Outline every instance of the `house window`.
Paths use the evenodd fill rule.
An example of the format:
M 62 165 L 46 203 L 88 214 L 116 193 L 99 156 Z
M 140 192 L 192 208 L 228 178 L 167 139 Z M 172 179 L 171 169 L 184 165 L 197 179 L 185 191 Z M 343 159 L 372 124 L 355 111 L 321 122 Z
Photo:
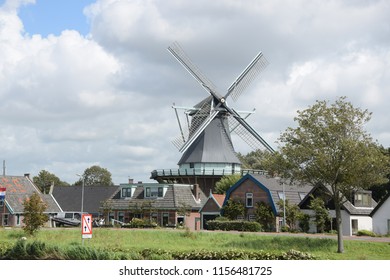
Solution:
M 7 214 L 3 214 L 3 226 L 8 226 L 9 215 Z
M 307 194 L 305 193 L 299 192 L 300 201 L 301 200 L 303 200 Z
M 131 193 L 132 189 L 130 188 L 122 188 L 122 197 L 131 197 Z
M 163 213 L 162 216 L 162 226 L 163 226 L 167 227 L 169 224 L 169 213 Z
M 246 193 L 246 207 L 250 208 L 253 207 L 253 193 Z
M 284 192 L 282 192 L 278 191 L 277 193 L 280 200 L 284 200 L 285 196 Z
M 361 193 L 355 193 L 354 198 L 354 206 L 357 207 L 372 207 L 372 202 L 371 193 L 367 192 Z
M 124 212 L 118 212 L 118 219 L 120 222 L 124 222 Z
M 4 201 L 2 200 L 0 200 L 0 207 L 3 207 L 4 205 Z
M 194 168 L 194 163 L 190 163 L 190 168 Z
M 146 190 L 145 197 L 150 197 L 151 195 L 151 191 L 150 187 L 147 187 Z
M 163 187 L 156 187 L 150 188 L 152 187 L 146 187 L 145 193 L 145 197 L 150 198 L 164 197 L 163 196 Z

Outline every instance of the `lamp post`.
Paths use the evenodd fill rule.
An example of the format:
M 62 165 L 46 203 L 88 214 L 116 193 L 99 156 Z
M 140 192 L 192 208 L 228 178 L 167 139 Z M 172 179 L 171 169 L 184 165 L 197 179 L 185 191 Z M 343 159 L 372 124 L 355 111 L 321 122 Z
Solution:
M 275 178 L 278 182 L 278 183 L 282 185 L 283 197 L 283 221 L 282 226 L 285 227 L 286 225 L 286 206 L 285 208 L 286 204 L 285 202 L 286 198 L 285 191 L 285 186 L 283 181 L 282 178 L 278 177 L 275 177 Z
M 82 186 L 81 201 L 81 214 L 83 214 L 84 200 L 84 176 L 79 174 L 77 174 L 75 175 L 79 176 L 82 181 Z
M 82 217 L 84 209 L 83 210 L 84 206 L 84 176 L 79 174 L 75 174 L 78 176 L 79 176 L 82 181 L 81 199 L 81 221 L 80 221 L 82 224 L 82 218 L 84 217 Z M 84 239 L 82 235 L 82 245 L 84 245 Z
M 283 194 L 283 227 L 287 226 L 286 225 L 286 215 L 285 202 L 286 198 L 285 193 L 285 187 L 284 182 L 282 182 Z

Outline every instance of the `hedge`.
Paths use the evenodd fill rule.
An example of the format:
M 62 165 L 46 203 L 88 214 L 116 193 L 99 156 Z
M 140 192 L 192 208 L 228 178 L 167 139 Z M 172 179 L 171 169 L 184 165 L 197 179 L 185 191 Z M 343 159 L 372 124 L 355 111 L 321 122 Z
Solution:
M 210 230 L 214 230 L 231 231 L 235 230 L 236 231 L 257 232 L 261 231 L 261 226 L 260 224 L 256 222 L 244 221 L 240 221 L 236 220 L 232 221 L 210 220 L 211 221 L 207 221 L 207 228 Z

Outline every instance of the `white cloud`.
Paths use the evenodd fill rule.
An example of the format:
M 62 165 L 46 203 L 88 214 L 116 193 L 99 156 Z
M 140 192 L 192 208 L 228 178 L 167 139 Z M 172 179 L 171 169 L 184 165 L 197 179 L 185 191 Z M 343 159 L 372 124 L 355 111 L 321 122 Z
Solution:
M 43 37 L 38 34 L 27 35 L 17 13 L 19 8 L 35 1 L 8 1 L 0 9 L 0 138 L 2 142 L 0 153 L 7 160 L 10 170 L 17 174 L 26 172 L 37 173 L 45 167 L 71 183 L 78 179 L 73 175 L 96 163 L 112 171 L 116 183 L 124 182 L 130 176 L 137 180 L 147 180 L 152 169 L 175 168 L 180 155 L 169 141 L 179 133 L 174 113 L 170 107 L 174 101 L 179 106 L 192 106 L 208 95 L 196 82 L 165 50 L 172 41 L 179 41 L 189 56 L 223 92 L 258 52 L 262 50 L 271 64 L 236 103 L 229 100 L 229 105 L 239 110 L 250 110 L 255 107 L 257 112 L 247 120 L 273 146 L 280 133 L 288 126 L 292 126 L 296 111 L 306 108 L 318 99 L 332 100 L 336 97 L 345 95 L 354 105 L 373 111 L 373 117 L 368 127 L 374 138 L 385 146 L 390 146 L 390 139 L 386 124 L 390 122 L 387 107 L 389 102 L 390 26 L 388 19 L 390 5 L 389 1 L 228 1 L 224 0 L 174 1 L 98 0 L 83 10 L 91 25 L 90 35 L 82 36 L 76 31 L 65 30 L 58 36 Z

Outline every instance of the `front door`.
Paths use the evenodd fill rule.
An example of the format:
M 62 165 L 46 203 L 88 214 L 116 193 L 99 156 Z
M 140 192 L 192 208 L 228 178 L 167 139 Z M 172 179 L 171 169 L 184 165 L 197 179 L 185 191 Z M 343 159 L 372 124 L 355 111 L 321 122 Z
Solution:
M 358 233 L 358 221 L 357 219 L 353 219 L 351 220 L 352 226 L 352 234 L 355 235 Z

